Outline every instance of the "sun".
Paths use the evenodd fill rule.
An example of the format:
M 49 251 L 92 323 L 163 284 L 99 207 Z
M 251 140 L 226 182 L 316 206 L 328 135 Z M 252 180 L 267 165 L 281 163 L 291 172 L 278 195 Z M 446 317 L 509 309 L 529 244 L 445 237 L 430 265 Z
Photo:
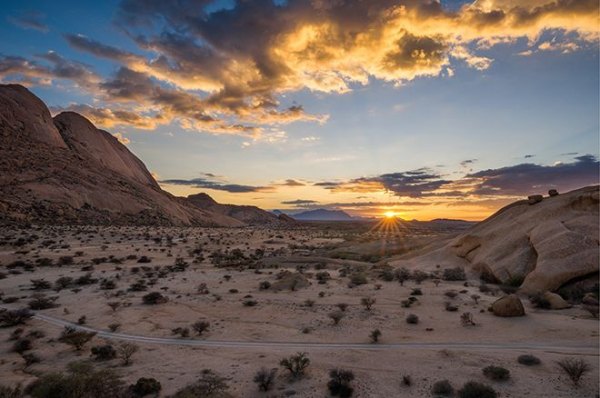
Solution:
M 385 218 L 389 219 L 396 218 L 397 214 L 396 212 L 392 211 L 386 211 L 384 214 Z

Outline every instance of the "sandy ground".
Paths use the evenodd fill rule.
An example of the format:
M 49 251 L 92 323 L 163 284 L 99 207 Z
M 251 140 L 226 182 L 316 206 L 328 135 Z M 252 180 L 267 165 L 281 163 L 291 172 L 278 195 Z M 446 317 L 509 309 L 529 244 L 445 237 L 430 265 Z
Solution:
M 305 348 L 311 361 L 306 378 L 291 383 L 281 368 L 274 390 L 261 394 L 251 379 L 260 367 L 278 367 L 279 360 L 299 350 L 273 347 L 217 348 L 137 343 L 141 346 L 131 366 L 121 367 L 118 360 L 95 362 L 96 366 L 116 368 L 129 383 L 140 377 L 154 377 L 162 383 L 164 397 L 195 380 L 203 368 L 209 368 L 229 378 L 230 392 L 239 397 L 284 396 L 327 397 L 328 369 L 341 367 L 355 372 L 355 397 L 430 397 L 432 383 L 447 378 L 457 388 L 469 380 L 481 381 L 494 387 L 501 397 L 596 397 L 598 392 L 598 321 L 577 307 L 559 311 L 537 310 L 524 300 L 527 316 L 519 318 L 498 318 L 486 310 L 502 294 L 497 288 L 485 294 L 479 291 L 479 281 L 434 283 L 429 279 L 419 285 L 409 280 L 402 287 L 397 281 L 385 282 L 370 274 L 368 284 L 348 288 L 348 276 L 339 276 L 346 263 L 350 269 L 371 266 L 357 261 L 331 260 L 326 262 L 324 270 L 315 271 L 313 258 L 322 247 L 340 245 L 349 234 L 315 229 L 279 231 L 254 228 L 234 229 L 89 228 L 49 228 L 13 231 L 5 228 L 0 234 L 0 270 L 7 275 L 0 282 L 2 298 L 17 297 L 18 301 L 3 305 L 12 308 L 24 307 L 32 294 L 30 279 L 43 279 L 52 282 L 63 276 L 76 278 L 89 272 L 80 270 L 100 257 L 124 259 L 121 264 L 106 262 L 94 265 L 92 273 L 95 278 L 116 280 L 116 289 L 102 290 L 99 284 L 41 292 L 57 298 L 58 307 L 41 311 L 47 315 L 74 322 L 84 315 L 88 327 L 107 331 L 109 324 L 120 323 L 119 332 L 135 335 L 173 338 L 172 329 L 188 327 L 198 319 L 210 322 L 210 328 L 201 337 L 191 333 L 191 338 L 207 340 L 342 343 L 370 343 L 369 334 L 374 329 L 382 330 L 381 344 L 414 342 L 503 344 L 508 348 L 513 344 L 541 344 L 560 347 L 573 345 L 590 347 L 585 353 L 549 349 L 526 351 L 515 349 L 480 350 L 470 349 L 410 349 L 368 350 L 341 348 Z M 25 369 L 23 359 L 11 350 L 10 334 L 14 328 L 0 329 L 0 379 L 4 384 L 29 383 L 35 373 L 59 370 L 74 360 L 89 359 L 89 347 L 103 343 L 97 336 L 79 356 L 71 347 L 56 341 L 62 328 L 37 320 L 29 320 L 26 330 L 42 330 L 46 336 L 35 341 L 33 351 L 42 361 Z M 249 269 L 243 266 L 216 268 L 208 257 L 214 251 L 237 248 L 249 255 L 259 248 L 265 251 L 264 263 L 278 268 Z M 285 268 L 294 273 L 303 258 L 309 286 L 292 291 L 258 290 L 261 281 L 277 282 L 276 274 Z M 569 356 L 583 357 L 593 367 L 576 390 L 554 362 Z M 34 263 L 37 258 L 50 258 L 55 261 L 62 256 L 74 256 L 74 265 L 41 267 L 15 274 L 5 267 L 17 260 Z M 144 267 L 172 266 L 178 256 L 190 264 L 184 272 L 170 272 L 164 277 L 144 277 Z M 502 365 L 511 371 L 511 380 L 504 382 L 489 381 L 480 370 L 487 365 Z M 143 305 L 141 296 L 156 290 L 169 298 L 167 304 Z M 516 363 L 517 356 L 530 352 L 543 360 L 540 366 L 529 367 Z M 137 280 L 154 278 L 156 283 L 143 292 L 128 292 L 128 287 Z M 340 302 L 348 304 L 345 316 L 336 326 L 328 316 Z M 415 287 L 423 292 L 409 309 L 400 304 L 409 297 Z M 460 314 L 471 311 L 476 326 L 461 326 Z M 318 284 L 313 274 L 320 271 L 328 271 L 332 278 L 325 284 Z M 372 297 L 377 301 L 370 312 L 361 305 L 362 297 Z M 460 308 L 457 312 L 447 312 L 444 306 L 448 300 Z M 419 324 L 406 324 L 407 314 L 417 314 Z M 123 305 L 114 312 L 106 303 L 118 300 Z M 26 242 L 32 234 L 38 237 L 17 247 L 13 244 L 20 237 Z M 412 386 L 402 386 L 402 378 L 407 375 L 412 379 Z M 145 254 L 152 262 L 140 264 L 136 260 Z M 444 294 L 451 289 L 459 293 L 452 300 Z M 206 294 L 199 293 L 198 288 L 203 282 L 208 290 Z M 249 298 L 258 303 L 251 307 L 242 305 Z M 475 294 L 481 296 L 477 303 L 470 297 Z M 194 261 L 201 251 L 204 260 Z

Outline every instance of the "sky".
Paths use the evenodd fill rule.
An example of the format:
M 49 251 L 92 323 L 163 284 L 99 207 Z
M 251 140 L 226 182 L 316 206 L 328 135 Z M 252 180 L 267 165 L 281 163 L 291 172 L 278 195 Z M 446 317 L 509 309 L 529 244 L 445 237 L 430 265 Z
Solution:
M 0 8 L 0 82 L 23 84 L 45 101 L 54 115 L 68 109 L 83 114 L 99 127 L 112 133 L 145 163 L 164 189 L 181 196 L 205 191 L 220 202 L 294 211 L 319 208 L 340 209 L 354 215 L 376 217 L 390 211 L 405 219 L 459 218 L 479 221 L 516 199 L 555 188 L 562 192 L 599 182 L 599 6 L 597 0 L 498 0 L 468 1 L 386 0 L 106 0 L 101 2 L 4 0 Z

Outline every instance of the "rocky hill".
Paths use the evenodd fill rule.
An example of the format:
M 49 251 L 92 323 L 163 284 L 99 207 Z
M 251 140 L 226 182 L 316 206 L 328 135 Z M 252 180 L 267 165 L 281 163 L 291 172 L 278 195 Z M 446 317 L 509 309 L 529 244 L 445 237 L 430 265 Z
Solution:
M 204 193 L 189 195 L 186 199 L 187 202 L 201 209 L 209 211 L 218 214 L 230 217 L 251 225 L 272 225 L 285 223 L 290 224 L 294 222 L 293 219 L 284 215 L 277 215 L 261 209 L 255 206 L 223 204 L 218 203 L 208 195 Z
M 521 291 L 532 293 L 549 290 L 553 291 L 570 282 L 589 277 L 597 277 L 599 266 L 599 213 L 600 199 L 598 186 L 593 186 L 546 198 L 539 202 L 531 204 L 526 200 L 519 201 L 507 206 L 437 249 L 425 254 L 396 261 L 392 264 L 436 270 L 438 264 L 442 268 L 460 266 L 475 273 L 484 274 L 500 282 L 520 283 Z
M 236 217 L 237 212 L 214 211 L 189 203 L 185 198 L 178 198 L 162 190 L 141 161 L 108 132 L 96 128 L 84 116 L 71 112 L 63 112 L 53 118 L 43 102 L 22 85 L 0 85 L 0 222 L 26 222 L 76 224 L 184 225 L 221 226 L 242 226 L 246 224 L 246 217 Z M 261 213 L 261 209 L 253 208 L 254 213 Z

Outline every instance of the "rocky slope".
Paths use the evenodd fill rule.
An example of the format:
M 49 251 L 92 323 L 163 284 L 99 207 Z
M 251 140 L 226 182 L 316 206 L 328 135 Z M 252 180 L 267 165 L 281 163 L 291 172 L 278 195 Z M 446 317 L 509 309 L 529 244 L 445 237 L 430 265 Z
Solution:
M 274 214 L 254 206 L 222 204 L 218 203 L 208 195 L 204 193 L 189 195 L 186 199 L 187 202 L 201 209 L 236 219 L 250 225 L 264 225 L 291 224 L 295 220 L 282 214 L 278 216 Z
M 0 222 L 24 222 L 162 225 L 243 226 L 245 221 L 230 216 L 225 212 L 214 212 L 191 204 L 183 198 L 177 198 L 162 190 L 141 161 L 108 132 L 97 129 L 84 116 L 71 112 L 65 112 L 53 117 L 44 103 L 24 87 L 19 85 L 0 85 Z
M 520 290 L 527 293 L 555 290 L 571 281 L 599 274 L 599 212 L 600 198 L 598 185 L 580 189 L 556 196 L 544 198 L 540 203 L 530 204 L 525 200 L 516 202 L 507 206 L 439 248 L 423 255 L 396 261 L 394 265 L 403 265 L 412 267 L 423 266 L 435 270 L 437 265 L 441 267 L 461 266 L 476 273 L 487 273 L 501 282 L 523 279 Z

